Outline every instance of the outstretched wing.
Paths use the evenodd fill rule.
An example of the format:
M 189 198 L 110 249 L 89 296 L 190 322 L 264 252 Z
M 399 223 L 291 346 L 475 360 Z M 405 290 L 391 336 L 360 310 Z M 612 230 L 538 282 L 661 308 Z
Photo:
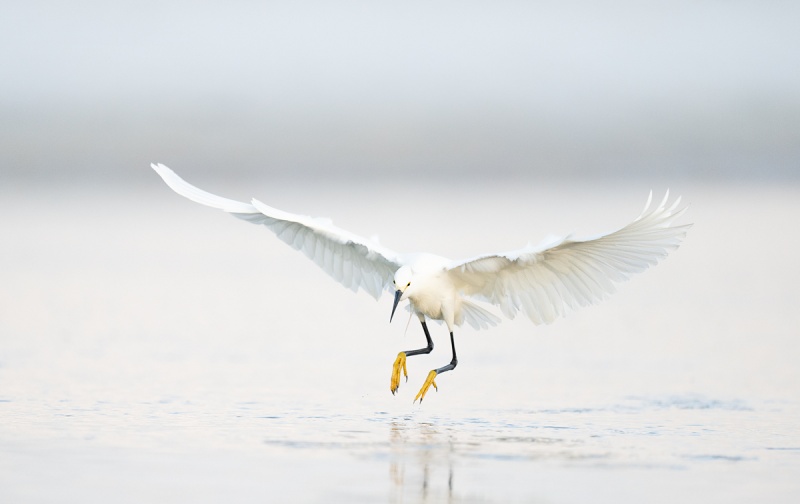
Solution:
M 640 272 L 655 264 L 678 246 L 691 224 L 675 226 L 671 223 L 684 213 L 685 208 L 676 211 L 680 198 L 667 208 L 668 191 L 661 204 L 650 210 L 652 192 L 641 215 L 635 220 L 616 232 L 585 241 L 562 240 L 543 249 L 528 248 L 504 254 L 488 255 L 452 264 L 448 270 L 449 275 L 463 293 L 485 300 L 500 307 L 505 315 L 512 319 L 520 309 L 535 323 L 550 323 L 571 309 L 591 304 L 614 292 L 616 283 L 626 280 L 633 274 Z
M 373 242 L 334 226 L 330 221 L 294 214 L 276 209 L 255 200 L 250 203 L 241 202 L 214 195 L 189 184 L 163 164 L 151 164 L 152 167 L 175 192 L 193 201 L 228 212 L 239 218 L 255 224 L 262 224 L 275 233 L 277 237 L 297 250 L 301 251 L 338 282 L 356 292 L 360 287 L 377 299 L 392 281 L 394 273 L 401 265 L 397 254 Z

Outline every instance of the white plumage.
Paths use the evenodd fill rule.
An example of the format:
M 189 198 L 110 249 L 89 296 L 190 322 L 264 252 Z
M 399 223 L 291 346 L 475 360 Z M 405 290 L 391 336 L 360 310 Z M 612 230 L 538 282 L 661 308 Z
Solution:
M 335 226 L 328 220 L 293 214 L 273 208 L 254 199 L 251 203 L 239 202 L 211 194 L 189 184 L 164 165 L 152 164 L 153 168 L 175 192 L 193 201 L 228 212 L 248 222 L 264 225 L 283 241 L 306 255 L 339 283 L 355 292 L 361 288 L 377 299 L 384 291 L 395 292 L 394 310 L 400 301 L 408 299 L 414 312 L 423 324 L 430 347 L 408 353 L 428 353 L 433 347 L 425 323 L 426 318 L 444 321 L 452 335 L 453 328 L 465 322 L 476 328 L 485 328 L 501 321 L 481 304 L 496 305 L 506 317 L 513 318 L 521 311 L 535 323 L 550 323 L 570 310 L 597 302 L 615 291 L 615 284 L 654 265 L 678 245 L 691 225 L 672 225 L 686 210 L 678 208 L 680 198 L 668 205 L 668 192 L 659 205 L 652 206 L 652 192 L 640 216 L 616 232 L 586 240 L 562 239 L 541 247 L 529 246 L 519 250 L 455 261 L 428 253 L 401 254 Z M 454 343 L 451 367 L 433 371 L 443 372 L 456 366 Z M 434 382 L 430 376 L 418 397 Z M 397 390 L 393 376 L 392 392 Z M 400 375 L 395 362 L 395 374 Z
M 214 195 L 189 184 L 163 164 L 151 164 L 153 168 L 175 192 L 195 202 L 228 212 L 237 217 L 252 223 L 266 226 L 280 239 L 295 249 L 301 251 L 337 281 L 349 289 L 356 291 L 361 288 L 377 299 L 390 284 L 394 273 L 402 264 L 397 255 L 372 240 L 363 238 L 336 227 L 328 220 L 289 213 L 271 207 L 254 199 L 249 203 L 240 202 Z

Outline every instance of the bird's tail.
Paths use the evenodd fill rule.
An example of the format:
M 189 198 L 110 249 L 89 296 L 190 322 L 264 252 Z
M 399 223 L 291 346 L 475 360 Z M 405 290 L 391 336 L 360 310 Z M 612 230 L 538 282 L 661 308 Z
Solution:
M 459 325 L 464 322 L 476 329 L 486 329 L 500 323 L 501 319 L 493 313 L 477 303 L 465 298 L 461 298 L 461 309 L 462 321 L 459 321 Z

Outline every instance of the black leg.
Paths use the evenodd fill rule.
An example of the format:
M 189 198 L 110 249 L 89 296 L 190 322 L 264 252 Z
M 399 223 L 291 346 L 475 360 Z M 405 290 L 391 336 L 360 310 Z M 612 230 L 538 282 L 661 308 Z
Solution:
M 453 332 L 450 332 L 451 345 L 452 351 L 452 358 L 450 363 L 437 369 L 430 371 L 422 387 L 416 396 L 414 401 L 418 400 L 422 401 L 424 397 L 431 385 L 438 390 L 435 380 L 436 376 L 441 373 L 452 370 L 456 367 L 458 362 L 456 354 Z
M 452 359 L 449 364 L 435 370 L 438 375 L 446 371 L 451 370 L 455 368 L 458 362 L 455 349 L 453 332 L 450 332 L 451 345 L 452 351 Z
M 433 349 L 434 345 L 432 339 L 430 335 L 425 321 L 421 322 L 427 341 L 427 346 L 424 348 L 413 350 L 405 351 L 406 356 L 409 356 L 421 354 L 429 354 Z

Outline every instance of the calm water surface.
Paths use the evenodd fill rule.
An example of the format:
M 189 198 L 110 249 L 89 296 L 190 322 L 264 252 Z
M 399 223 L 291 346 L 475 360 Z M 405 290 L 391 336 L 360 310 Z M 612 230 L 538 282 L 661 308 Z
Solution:
M 409 360 L 409 379 L 394 397 L 389 392 L 389 370 L 397 351 L 420 346 L 422 337 L 416 322 L 387 324 L 391 300 L 347 293 L 265 231 L 174 197 L 155 180 L 152 187 L 119 191 L 58 188 L 3 191 L 2 223 L 5 233 L 0 296 L 0 501 L 10 502 L 588 502 L 796 502 L 800 497 L 800 398 L 797 238 L 785 225 L 800 216 L 800 191 L 794 188 L 691 185 L 679 188 L 692 206 L 687 220 L 696 222 L 683 247 L 661 265 L 627 283 L 612 299 L 544 328 L 517 319 L 486 332 L 458 332 L 459 368 L 441 377 L 422 404 L 411 403 L 428 370 L 449 360 L 446 334 L 433 324 L 434 354 Z M 421 194 L 422 207 L 399 214 L 382 200 L 383 187 L 341 187 L 353 195 L 344 202 L 332 191 L 265 186 L 219 188 L 230 197 L 259 196 L 281 208 L 332 217 L 339 225 L 367 235 L 379 230 L 388 247 L 458 256 L 514 248 L 552 233 L 592 234 L 623 225 L 640 210 L 647 188 L 490 187 L 464 188 L 450 195 Z M 452 221 L 453 232 L 443 233 L 435 222 Z M 531 232 L 519 237 L 521 215 Z M 480 195 L 481 208 L 466 204 Z

